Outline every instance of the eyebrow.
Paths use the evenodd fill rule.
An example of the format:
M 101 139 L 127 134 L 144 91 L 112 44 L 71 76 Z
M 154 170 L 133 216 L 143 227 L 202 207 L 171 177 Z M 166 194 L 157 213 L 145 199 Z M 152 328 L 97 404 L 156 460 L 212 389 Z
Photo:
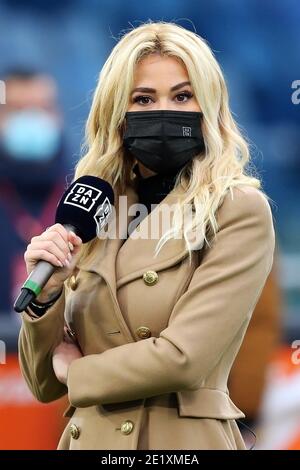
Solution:
M 151 93 L 156 93 L 156 90 L 152 88 L 144 87 L 137 87 L 139 88 L 135 88 L 131 93 L 132 94 L 137 91 Z M 187 85 L 191 85 L 191 82 L 189 81 L 184 81 L 186 82 L 182 82 L 172 87 L 170 90 L 173 91 L 177 90 Z

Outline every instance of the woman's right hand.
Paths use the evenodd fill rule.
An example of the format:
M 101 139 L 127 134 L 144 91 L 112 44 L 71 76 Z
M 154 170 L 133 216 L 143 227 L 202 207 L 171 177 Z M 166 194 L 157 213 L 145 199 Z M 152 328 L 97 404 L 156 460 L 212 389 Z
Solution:
M 36 300 L 43 303 L 48 301 L 55 297 L 62 289 L 64 281 L 70 276 L 76 264 L 82 241 L 81 239 L 72 232 L 68 232 L 63 225 L 57 223 L 49 228 L 40 235 L 33 237 L 24 254 L 24 258 L 28 275 L 33 271 L 38 261 L 43 260 L 47 261 L 58 268 L 55 271 L 44 287 L 41 293 L 37 296 Z

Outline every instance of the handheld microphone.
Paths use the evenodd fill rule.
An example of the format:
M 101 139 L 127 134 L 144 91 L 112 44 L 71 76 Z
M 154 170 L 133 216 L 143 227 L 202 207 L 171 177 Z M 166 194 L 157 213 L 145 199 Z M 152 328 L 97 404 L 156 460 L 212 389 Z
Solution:
M 84 244 L 95 238 L 106 224 L 112 212 L 112 207 L 114 203 L 114 193 L 111 185 L 107 182 L 97 177 L 88 175 L 81 177 L 72 183 L 60 200 L 57 206 L 55 222 L 63 225 L 68 231 L 72 231 L 81 238 Z M 25 310 L 33 299 L 39 294 L 54 272 L 58 268 L 47 261 L 39 261 L 22 286 L 20 294 L 14 304 L 14 310 L 19 313 Z

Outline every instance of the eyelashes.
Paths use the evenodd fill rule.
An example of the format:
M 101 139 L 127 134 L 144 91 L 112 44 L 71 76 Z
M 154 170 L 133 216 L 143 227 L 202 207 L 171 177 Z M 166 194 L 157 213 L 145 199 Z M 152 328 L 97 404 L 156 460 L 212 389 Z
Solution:
M 148 102 L 146 103 L 141 102 L 142 99 L 152 100 L 153 99 L 149 96 L 145 95 L 139 95 L 133 98 L 133 100 L 134 103 L 139 103 L 143 105 L 148 104 L 149 104 Z M 193 95 L 191 92 L 183 92 L 178 94 L 177 94 L 175 98 L 176 98 L 179 96 L 184 96 L 189 99 L 182 101 L 184 100 L 180 100 L 177 102 L 181 102 L 183 103 L 187 101 L 194 96 Z

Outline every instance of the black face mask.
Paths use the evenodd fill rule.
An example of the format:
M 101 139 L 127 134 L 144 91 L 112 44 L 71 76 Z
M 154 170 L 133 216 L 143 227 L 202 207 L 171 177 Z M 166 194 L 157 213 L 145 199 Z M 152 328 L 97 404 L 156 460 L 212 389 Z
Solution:
M 200 153 L 205 149 L 204 141 L 200 124 L 200 119 L 204 114 L 200 112 L 159 110 L 160 111 L 139 111 L 126 113 L 126 129 L 123 138 L 124 146 L 146 167 L 156 173 L 166 174 L 173 171 L 180 169 L 195 156 Z

